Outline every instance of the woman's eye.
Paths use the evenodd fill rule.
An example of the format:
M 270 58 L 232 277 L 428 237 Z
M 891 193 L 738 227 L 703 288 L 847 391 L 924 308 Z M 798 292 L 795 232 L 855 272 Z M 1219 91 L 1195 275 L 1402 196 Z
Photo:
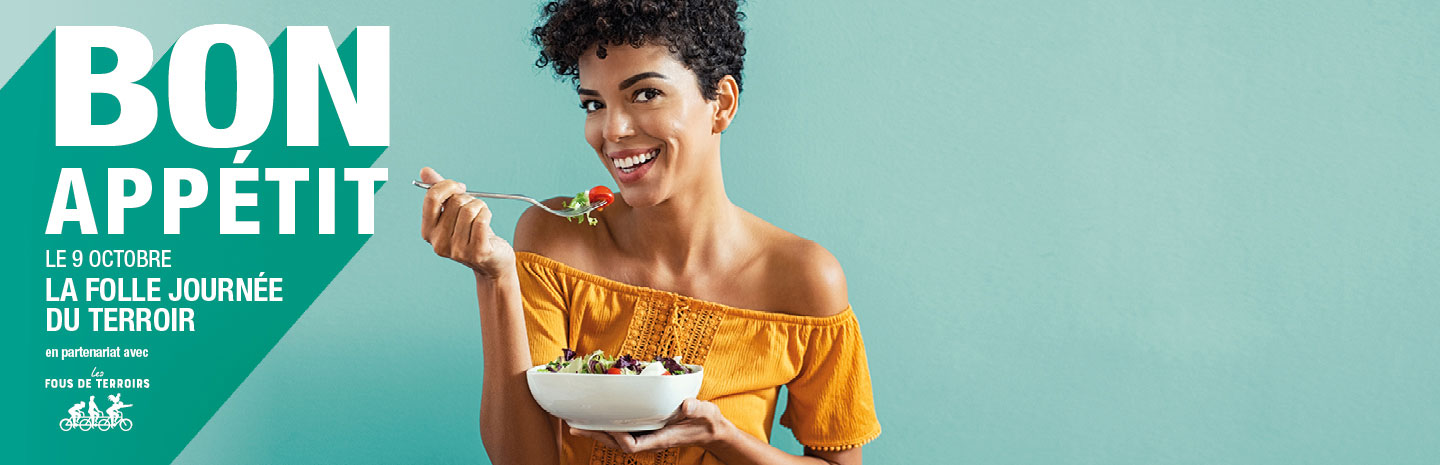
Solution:
M 596 111 L 603 108 L 603 104 L 596 100 L 585 100 L 580 103 L 580 107 L 588 113 Z
M 634 101 L 638 103 L 646 102 L 661 95 L 659 90 L 651 88 L 647 88 L 638 90 L 635 95 Z

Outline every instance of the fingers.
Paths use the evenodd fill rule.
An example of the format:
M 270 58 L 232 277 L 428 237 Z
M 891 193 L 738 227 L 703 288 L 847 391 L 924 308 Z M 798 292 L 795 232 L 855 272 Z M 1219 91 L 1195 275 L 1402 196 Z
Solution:
M 456 233 L 456 229 L 461 229 L 459 220 L 465 212 L 465 205 L 476 198 L 460 193 L 449 197 L 441 207 L 441 218 L 433 231 L 436 240 L 430 244 L 434 246 L 436 255 L 456 258 L 456 252 L 464 250 L 465 242 L 455 243 L 459 235 L 468 235 L 469 226 L 465 225 L 463 232 Z
M 639 452 L 654 449 L 658 449 L 658 447 L 654 447 L 654 440 L 646 441 L 651 444 L 643 447 L 637 437 L 627 432 L 608 432 L 611 438 L 617 445 L 619 450 L 629 453 Z M 642 438 L 652 438 L 660 433 L 663 429 L 657 431 L 653 434 L 640 437 Z
M 488 223 L 490 214 L 486 203 L 467 195 L 461 195 L 463 204 L 459 209 L 454 227 L 451 248 L 451 258 L 457 258 L 470 259 L 488 256 Z M 466 254 L 470 251 L 474 251 L 478 257 L 471 257 Z
M 453 180 L 444 179 L 432 169 L 426 168 L 421 171 L 422 180 L 432 183 L 425 195 L 422 207 L 422 238 L 431 244 L 435 254 L 460 262 L 483 274 L 496 275 L 503 272 L 493 265 L 505 262 L 506 255 L 492 256 L 510 251 L 506 242 L 494 234 L 490 226 L 493 215 L 487 204 L 465 193 L 466 186 Z
M 435 244 L 437 237 L 434 233 L 437 228 L 442 225 L 441 221 L 444 212 L 445 204 L 452 196 L 464 192 L 466 186 L 452 180 L 442 180 L 435 183 L 427 192 L 422 207 L 422 237 L 428 242 Z M 448 239 L 448 234 L 444 237 Z
M 670 416 L 666 421 L 667 425 L 676 423 L 703 416 L 704 412 L 702 411 L 708 403 L 699 400 L 695 398 L 688 398 L 683 400 L 680 406 Z
M 423 167 L 420 173 L 420 181 L 433 184 L 445 179 L 435 170 L 429 167 Z
M 572 427 L 568 427 L 569 434 L 589 438 L 596 441 L 609 448 L 617 450 L 621 450 L 621 448 L 609 434 L 605 432 L 576 429 Z
M 568 427 L 569 434 L 589 438 L 608 448 L 628 453 L 642 452 L 662 448 L 657 446 L 654 441 L 646 441 L 642 443 L 630 432 L 613 432 L 585 430 Z M 639 438 L 648 438 L 654 435 L 646 435 Z M 656 432 L 656 434 L 664 431 L 663 429 Z
M 646 434 L 637 436 L 629 433 L 611 433 L 620 450 L 630 453 L 659 450 L 679 445 L 684 442 L 680 440 L 685 432 L 667 427 Z
M 683 400 L 680 406 L 677 410 L 677 415 L 679 419 L 684 419 L 697 418 L 703 416 L 707 407 L 713 406 L 712 403 L 701 401 L 692 397 Z
M 473 251 L 480 257 L 489 257 L 495 252 L 495 248 L 492 239 L 495 238 L 493 231 L 490 226 L 493 213 L 486 203 L 477 199 L 473 203 L 480 204 L 477 215 L 469 226 L 471 230 L 470 237 L 470 243 Z
M 596 439 L 607 446 L 613 442 L 615 448 L 628 453 L 650 451 L 679 446 L 705 444 L 716 440 L 714 423 L 718 410 L 712 403 L 691 398 L 685 400 L 668 421 L 666 426 L 656 431 L 640 434 L 610 432 L 608 440 Z
M 696 429 L 683 427 L 677 428 L 667 427 L 651 432 L 644 433 L 592 431 L 568 427 L 569 434 L 589 438 L 606 447 L 628 453 L 644 452 L 685 445 L 699 444 L 699 441 L 686 441 L 687 438 L 693 439 L 698 437 Z
M 445 257 L 452 257 L 453 249 L 454 232 L 457 219 L 465 202 L 465 196 L 461 194 L 447 196 L 441 205 L 441 213 L 430 236 L 432 245 L 436 254 Z
M 438 217 L 439 213 L 440 203 L 446 197 L 437 197 L 438 200 L 432 201 L 431 195 L 439 195 L 439 192 L 433 188 L 428 191 L 422 206 L 422 226 L 421 230 L 423 240 L 430 241 L 429 233 L 433 228 Z M 445 179 L 438 174 L 439 173 L 428 167 L 424 167 L 419 174 L 422 182 L 433 184 L 438 183 Z

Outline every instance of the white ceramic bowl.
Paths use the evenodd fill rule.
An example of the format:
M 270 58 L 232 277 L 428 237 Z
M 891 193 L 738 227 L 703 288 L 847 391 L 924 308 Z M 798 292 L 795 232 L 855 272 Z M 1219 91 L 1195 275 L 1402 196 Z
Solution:
M 542 365 L 527 370 L 527 381 L 533 397 L 543 409 L 578 429 L 605 431 L 644 431 L 660 429 L 685 399 L 698 395 L 703 379 L 703 368 L 697 365 L 685 365 L 696 371 L 682 375 L 656 376 L 536 372 Z

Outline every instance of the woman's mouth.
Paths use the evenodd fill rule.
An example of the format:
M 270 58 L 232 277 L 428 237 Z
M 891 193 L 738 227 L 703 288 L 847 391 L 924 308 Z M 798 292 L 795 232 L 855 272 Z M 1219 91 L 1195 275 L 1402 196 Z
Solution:
M 614 158 L 610 160 L 617 170 L 615 177 L 620 184 L 632 184 L 641 180 L 655 165 L 662 149 L 658 147 L 652 150 L 621 158 Z
M 624 158 L 612 159 L 614 166 L 622 173 L 628 174 L 637 171 L 641 167 L 650 163 L 658 157 L 660 148 L 655 149 L 645 153 Z

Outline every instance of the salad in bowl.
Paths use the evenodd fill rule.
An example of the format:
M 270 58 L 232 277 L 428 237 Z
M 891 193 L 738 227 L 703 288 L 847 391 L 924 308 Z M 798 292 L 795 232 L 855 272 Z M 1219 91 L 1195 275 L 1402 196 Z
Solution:
M 541 408 L 578 429 L 605 431 L 647 431 L 661 428 L 686 398 L 692 398 L 699 394 L 704 372 L 703 366 L 682 364 L 679 357 L 657 357 L 652 361 L 639 361 L 628 355 L 612 357 L 599 350 L 583 356 L 567 348 L 554 360 L 526 371 L 527 381 L 532 395 Z
M 629 355 L 622 355 L 618 357 L 611 357 L 599 350 L 581 357 L 573 350 L 564 347 L 561 355 L 549 363 L 535 368 L 537 372 L 560 373 L 630 375 L 653 376 L 679 375 L 690 374 L 698 371 L 699 367 L 682 365 L 679 361 L 681 357 L 658 357 L 652 362 L 637 361 Z

